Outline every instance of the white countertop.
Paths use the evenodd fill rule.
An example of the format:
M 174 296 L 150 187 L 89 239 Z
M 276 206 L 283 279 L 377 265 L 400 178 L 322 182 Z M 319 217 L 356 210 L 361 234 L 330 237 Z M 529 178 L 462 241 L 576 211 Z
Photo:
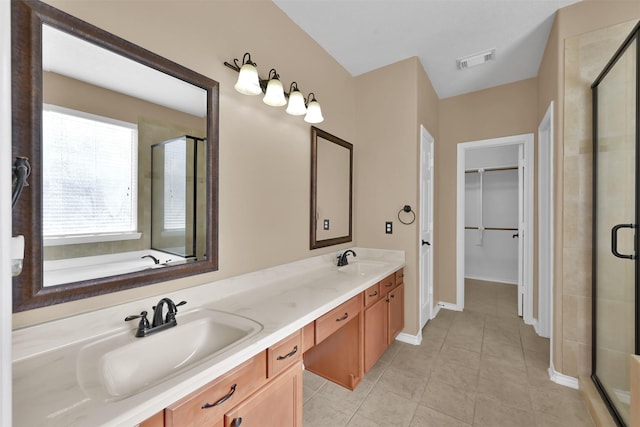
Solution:
M 368 260 L 377 262 L 368 265 L 364 274 L 346 271 L 335 266 L 335 254 L 331 253 L 179 291 L 165 295 L 176 302 L 186 300 L 189 304 L 180 308 L 177 318 L 179 325 L 181 315 L 197 308 L 207 308 L 244 316 L 262 324 L 262 330 L 228 349 L 165 381 L 124 399 L 107 401 L 93 397 L 79 384 L 77 372 L 78 356 L 81 349 L 101 337 L 125 330 L 135 334 L 137 322 L 123 322 L 124 317 L 151 309 L 159 300 L 158 296 L 14 331 L 13 336 L 13 414 L 15 427 L 48 426 L 133 426 L 142 421 L 269 347 L 405 265 L 404 252 L 361 248 L 354 248 L 357 258 L 348 258 L 351 265 Z M 157 354 L 143 354 L 142 358 L 161 357 Z

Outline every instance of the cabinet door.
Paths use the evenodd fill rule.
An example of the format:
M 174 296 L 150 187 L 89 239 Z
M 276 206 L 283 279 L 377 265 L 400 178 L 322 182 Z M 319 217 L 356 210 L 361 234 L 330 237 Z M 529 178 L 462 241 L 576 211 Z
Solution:
M 164 427 L 164 411 L 160 411 L 153 416 L 144 421 L 137 426 L 139 427 Z
M 302 366 L 300 361 L 271 381 L 265 386 L 233 409 L 225 414 L 225 427 L 302 427 Z
M 390 345 L 404 327 L 404 284 L 400 284 L 399 286 L 389 293 L 387 298 L 389 310 L 389 323 L 388 344 Z
M 388 321 L 387 304 L 386 299 L 380 299 L 375 303 L 365 309 L 364 318 L 364 371 L 368 372 L 384 352 L 386 350 L 388 343 L 387 335 L 388 331 Z

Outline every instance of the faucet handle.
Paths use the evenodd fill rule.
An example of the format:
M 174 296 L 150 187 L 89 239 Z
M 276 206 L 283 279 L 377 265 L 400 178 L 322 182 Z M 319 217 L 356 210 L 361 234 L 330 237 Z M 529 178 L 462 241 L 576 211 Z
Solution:
M 134 320 L 140 318 L 142 322 L 143 321 L 146 320 L 147 312 L 148 311 L 143 311 L 139 314 L 141 315 L 132 315 L 128 316 L 123 320 L 128 321 Z
M 184 305 L 188 302 L 185 301 L 181 301 L 180 303 L 174 304 L 173 303 L 172 310 L 170 309 L 167 313 L 165 317 L 165 323 L 175 322 L 175 316 L 177 312 L 178 312 L 177 307 Z
M 143 311 L 138 315 L 131 315 L 126 317 L 124 321 L 129 321 L 140 318 L 140 321 L 136 333 L 136 337 L 144 337 L 146 332 L 146 331 L 150 329 L 150 324 L 147 318 L 147 311 Z

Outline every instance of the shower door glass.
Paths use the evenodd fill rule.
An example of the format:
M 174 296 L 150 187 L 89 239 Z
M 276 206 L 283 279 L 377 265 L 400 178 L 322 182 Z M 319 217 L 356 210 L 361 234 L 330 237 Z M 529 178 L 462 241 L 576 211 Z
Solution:
M 629 373 L 629 355 L 636 353 L 636 255 L 635 248 L 637 219 L 636 198 L 637 188 L 636 151 L 637 41 L 630 42 L 620 53 L 594 84 L 595 131 L 594 152 L 595 159 L 594 188 L 594 326 L 593 377 L 601 393 L 620 423 L 628 424 L 630 396 Z

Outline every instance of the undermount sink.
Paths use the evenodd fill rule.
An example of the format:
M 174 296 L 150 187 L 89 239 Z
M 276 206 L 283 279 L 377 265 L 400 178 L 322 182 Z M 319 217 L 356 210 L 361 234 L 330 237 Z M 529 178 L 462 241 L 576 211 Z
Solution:
M 205 361 L 210 359 L 262 330 L 262 325 L 250 319 L 228 313 L 205 309 L 199 309 L 177 315 L 178 325 L 171 328 L 143 338 L 136 338 L 131 331 L 122 332 L 95 341 L 85 346 L 80 350 L 77 367 L 78 383 L 90 397 L 105 400 L 116 400 L 128 397 L 147 388 L 160 383 Z
M 338 271 L 346 273 L 355 274 L 363 276 L 374 274 L 377 274 L 380 270 L 385 264 L 384 262 L 365 260 L 355 260 L 346 265 L 347 266 L 338 267 Z

